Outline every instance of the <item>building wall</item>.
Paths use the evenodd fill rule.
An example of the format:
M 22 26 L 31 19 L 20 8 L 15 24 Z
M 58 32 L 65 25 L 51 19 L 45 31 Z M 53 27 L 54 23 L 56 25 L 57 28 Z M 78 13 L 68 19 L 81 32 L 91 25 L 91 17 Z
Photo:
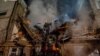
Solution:
M 0 0 L 0 12 L 5 11 L 7 12 L 7 14 L 2 16 L 0 16 L 0 43 L 4 42 L 5 41 L 6 33 L 6 29 L 11 15 L 13 9 L 14 3 L 15 2 L 5 2 L 4 0 Z
M 22 4 L 18 3 L 16 3 L 14 9 L 14 10 L 10 19 L 9 24 L 8 30 L 7 35 L 8 33 L 7 38 L 7 42 L 5 42 L 10 44 L 4 44 L 6 45 L 4 51 L 5 51 L 4 54 L 5 56 L 9 56 L 10 53 L 12 53 L 12 50 L 9 49 L 12 49 L 14 47 L 21 47 L 16 45 L 15 44 L 13 41 L 16 37 L 12 35 L 18 33 L 19 29 L 18 27 L 19 25 L 17 25 L 21 23 L 17 21 L 19 18 L 20 17 L 21 18 L 25 17 L 26 9 Z M 31 49 L 30 48 L 32 47 L 28 46 L 27 47 L 28 43 L 25 47 L 26 48 L 22 48 L 24 49 L 24 54 L 25 52 L 26 56 L 30 56 L 30 51 Z M 24 44 L 23 41 L 17 43 L 20 44 L 21 43 L 23 45 L 27 43 L 25 42 Z M 19 39 L 22 40 L 24 39 Z M 19 37 L 18 35 L 17 37 Z M 19 50 L 18 52 L 20 52 Z M 20 27 L 21 27 L 22 26 L 20 26 Z M 11 43 L 12 43 L 12 44 L 11 45 Z M 7 50 L 7 48 L 8 48 L 8 49 Z M 27 53 L 27 51 L 28 51 L 28 52 Z

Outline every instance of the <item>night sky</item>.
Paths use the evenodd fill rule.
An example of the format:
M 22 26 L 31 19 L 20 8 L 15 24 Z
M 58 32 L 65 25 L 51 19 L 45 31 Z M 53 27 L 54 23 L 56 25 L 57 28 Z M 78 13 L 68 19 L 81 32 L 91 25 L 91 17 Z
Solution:
M 58 0 L 57 4 L 58 4 L 57 8 L 58 6 L 58 11 L 60 15 L 64 14 L 62 15 L 67 14 L 68 14 L 69 17 L 74 18 L 76 15 L 76 10 L 77 0 Z
M 75 19 L 77 15 L 77 11 L 78 7 L 77 6 L 78 0 L 58 0 L 57 4 L 58 6 L 57 5 L 58 12 L 59 20 L 61 23 L 65 23 L 66 21 L 69 22 L 72 20 L 70 19 Z

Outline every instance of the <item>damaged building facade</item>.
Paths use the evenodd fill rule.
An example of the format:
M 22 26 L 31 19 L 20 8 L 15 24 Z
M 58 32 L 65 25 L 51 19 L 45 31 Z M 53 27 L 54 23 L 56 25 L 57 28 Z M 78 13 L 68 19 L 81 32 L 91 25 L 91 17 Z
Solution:
M 37 11 L 37 9 L 36 8 L 38 7 L 37 5 L 43 5 L 41 1 L 43 0 L 34 0 L 34 2 L 32 3 L 38 3 L 35 5 L 36 4 L 30 4 L 30 7 L 28 7 L 29 5 L 28 0 L 26 4 L 25 0 L 11 1 L 5 1 L 1 0 L 0 5 L 1 8 L 0 9 L 0 29 L 1 30 L 0 33 L 0 55 L 3 56 L 99 56 L 100 54 L 100 44 L 99 46 L 100 38 L 100 24 L 99 26 L 100 20 L 99 21 L 100 15 L 100 0 L 88 0 L 87 4 L 85 4 L 87 7 L 86 7 L 83 6 L 80 11 L 79 13 L 79 10 L 76 17 L 75 14 L 71 15 L 69 14 L 75 12 L 77 12 L 77 8 L 75 11 L 71 12 L 66 11 L 62 11 L 60 10 L 65 10 L 64 8 L 62 9 L 59 8 L 59 13 L 57 11 L 55 7 L 54 9 L 52 6 L 56 7 L 55 3 L 59 3 L 58 0 L 56 0 L 56 2 L 53 0 L 45 0 L 46 3 L 44 3 L 45 7 L 48 7 L 45 9 L 40 7 L 40 9 L 45 10 L 41 12 L 41 10 Z M 59 17 L 60 19 L 58 20 L 61 20 L 61 23 L 58 23 L 56 19 L 58 18 L 53 17 L 58 15 L 59 16 L 59 15 L 62 17 Z M 54 19 L 56 24 L 57 22 L 58 24 L 56 25 L 52 25 L 51 21 L 52 23 Z M 40 27 L 34 24 L 43 24 L 42 25 L 42 27 Z M 69 19 L 68 15 L 69 16 L 72 18 L 69 23 Z M 61 18 L 64 18 L 64 19 L 68 18 L 68 19 L 63 21 Z M 63 12 L 67 12 L 69 13 L 67 16 L 66 13 Z M 34 11 L 32 12 L 31 10 L 34 8 Z M 53 5 L 49 5 L 52 4 L 52 3 L 54 2 L 54 4 Z M 30 9 L 30 15 L 29 13 L 28 9 L 29 11 Z M 33 24 L 34 26 L 36 28 L 33 28 Z M 45 4 L 49 2 L 49 4 Z M 55 46 L 57 43 L 57 47 Z M 63 15 L 66 17 L 61 16 Z M 32 18 L 33 17 L 33 19 L 29 19 Z M 53 26 L 49 26 L 51 27 L 48 26 L 51 25 Z M 53 51 L 51 50 L 52 48 L 53 50 Z M 32 16 L 33 15 L 34 15 L 36 16 Z M 68 22 L 63 22 L 66 21 Z M 33 6 L 33 8 L 31 7 Z M 89 8 L 88 6 L 90 6 Z M 68 8 L 70 8 L 69 6 Z M 42 14 L 43 12 L 43 16 Z M 59 14 L 55 14 L 57 13 Z M 60 15 L 61 13 L 62 15 Z M 41 21 L 40 19 L 41 17 Z M 31 23 L 32 21 L 32 25 Z M 44 28 L 43 26 L 44 24 Z M 45 11 L 46 10 L 48 11 Z M 55 11 L 52 11 L 53 10 Z M 49 13 L 50 12 L 52 13 Z M 86 15 L 83 15 L 84 14 Z M 78 19 L 75 19 L 76 18 Z M 38 23 L 37 22 L 38 20 Z M 51 29 L 52 28 L 54 29 Z M 48 51 L 49 50 L 51 51 Z M 53 53 L 50 53 L 51 52 Z
M 17 38 L 20 36 L 18 34 L 22 35 L 21 33 L 17 33 L 20 31 L 21 27 L 20 23 L 21 25 L 22 23 L 21 24 L 22 20 L 19 18 L 21 18 L 25 15 L 26 11 L 26 7 L 23 6 L 25 6 L 24 2 L 23 4 L 19 1 L 20 2 L 12 1 L 4 1 L 2 0 L 1 3 L 1 5 L 0 5 L 2 9 L 1 12 L 1 14 L 5 12 L 6 12 L 6 14 L 0 16 L 1 22 L 2 22 L 1 27 L 6 27 L 4 29 L 6 30 L 3 30 L 7 32 L 3 33 L 3 31 L 1 31 L 1 35 L 5 35 L 0 37 L 2 38 L 0 40 L 3 42 L 0 42 L 0 55 L 3 56 L 18 56 L 22 55 L 20 56 L 24 55 L 22 52 L 23 49 L 27 54 L 24 54 L 28 56 L 31 54 L 27 53 L 31 51 L 27 51 L 30 49 L 27 47 L 31 47 L 30 42 L 29 44 L 29 40 L 28 42 L 24 37 L 24 35 L 23 37 L 20 41 L 22 42 L 19 42 L 25 45 L 27 45 L 24 50 L 23 47 L 14 43 L 16 43 L 17 40 L 18 42 Z M 24 42 L 21 40 L 26 40 Z M 5 11 L 5 7 L 7 10 Z M 2 12 L 3 10 L 4 12 Z M 6 25 L 7 23 L 7 27 Z M 14 41 L 15 39 L 15 42 Z

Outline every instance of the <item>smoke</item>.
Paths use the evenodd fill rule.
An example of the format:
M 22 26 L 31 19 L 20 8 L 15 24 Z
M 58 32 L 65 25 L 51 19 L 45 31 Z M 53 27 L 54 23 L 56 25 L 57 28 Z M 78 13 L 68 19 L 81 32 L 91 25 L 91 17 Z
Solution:
M 93 23 L 91 16 L 90 18 L 90 13 L 92 9 L 91 8 L 89 5 L 88 1 L 86 0 L 82 1 L 84 0 L 81 1 L 79 0 L 78 4 L 79 6 L 79 10 L 77 11 L 77 15 L 79 19 L 79 22 L 78 20 L 77 25 L 74 24 L 72 28 L 73 32 L 73 36 L 76 37 L 87 37 L 85 36 L 81 36 L 84 34 L 88 33 L 90 31 L 88 30 L 89 28 Z
M 56 18 L 57 13 L 56 4 L 56 0 L 33 0 L 30 5 L 29 7 L 30 13 L 28 17 L 32 22 L 31 27 L 34 25 L 38 24 L 38 26 L 39 24 L 42 28 L 45 22 L 50 22 L 54 21 L 55 16 Z
M 57 2 L 58 6 L 57 6 L 59 14 L 59 19 L 62 23 L 67 22 L 69 22 L 73 19 L 75 19 L 77 12 L 76 14 L 77 1 L 78 0 L 61 0 L 63 1 L 59 0 L 58 0 L 58 4 Z
M 90 1 L 86 0 L 33 0 L 30 5 L 29 7 L 30 13 L 28 16 L 28 18 L 32 21 L 30 27 L 31 25 L 31 27 L 35 25 L 39 25 L 39 26 L 43 27 L 43 26 L 46 22 L 50 22 L 51 24 L 53 21 L 53 27 L 52 25 L 53 30 L 55 26 L 54 23 L 55 25 L 54 21 L 56 20 L 60 22 L 57 24 L 61 25 L 61 24 L 66 22 L 70 22 L 74 25 L 72 25 L 73 36 L 78 36 L 76 37 L 82 36 L 80 35 L 87 33 L 88 31 L 89 26 L 91 29 L 93 22 L 93 21 L 90 16 L 90 13 L 92 9 L 91 8 L 88 2 Z M 77 24 L 73 23 L 76 22 L 77 22 Z
M 76 8 L 78 8 L 77 11 L 80 11 L 85 1 L 86 0 L 78 0 Z
M 78 2 L 78 0 L 61 0 L 63 1 L 59 0 L 33 0 L 30 5 L 29 7 L 30 13 L 28 17 L 29 18 L 30 18 L 32 22 L 31 27 L 32 25 L 41 24 L 41 28 L 43 26 L 45 22 L 55 22 L 53 21 L 58 20 L 61 24 L 67 22 L 69 22 L 76 18 L 77 13 L 77 9 L 76 8 L 80 6 L 77 6 Z
M 82 35 L 88 33 L 89 30 L 88 30 L 91 25 L 92 25 L 93 21 L 90 16 L 90 13 L 92 9 L 91 8 L 88 0 L 61 0 L 63 1 L 59 0 L 58 1 L 58 8 L 59 16 L 59 20 L 61 23 L 70 22 L 73 24 L 72 27 L 72 32 L 74 37 L 82 37 Z M 77 24 L 73 23 L 76 22 L 77 22 Z

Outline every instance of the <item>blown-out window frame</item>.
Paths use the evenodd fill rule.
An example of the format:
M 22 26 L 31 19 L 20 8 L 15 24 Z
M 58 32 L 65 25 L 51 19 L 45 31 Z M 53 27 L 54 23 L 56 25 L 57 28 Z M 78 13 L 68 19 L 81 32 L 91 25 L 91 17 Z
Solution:
M 16 55 L 14 56 L 19 56 L 23 53 L 20 53 L 24 50 L 20 50 L 23 48 L 21 47 L 10 47 L 8 55 L 9 56 Z

